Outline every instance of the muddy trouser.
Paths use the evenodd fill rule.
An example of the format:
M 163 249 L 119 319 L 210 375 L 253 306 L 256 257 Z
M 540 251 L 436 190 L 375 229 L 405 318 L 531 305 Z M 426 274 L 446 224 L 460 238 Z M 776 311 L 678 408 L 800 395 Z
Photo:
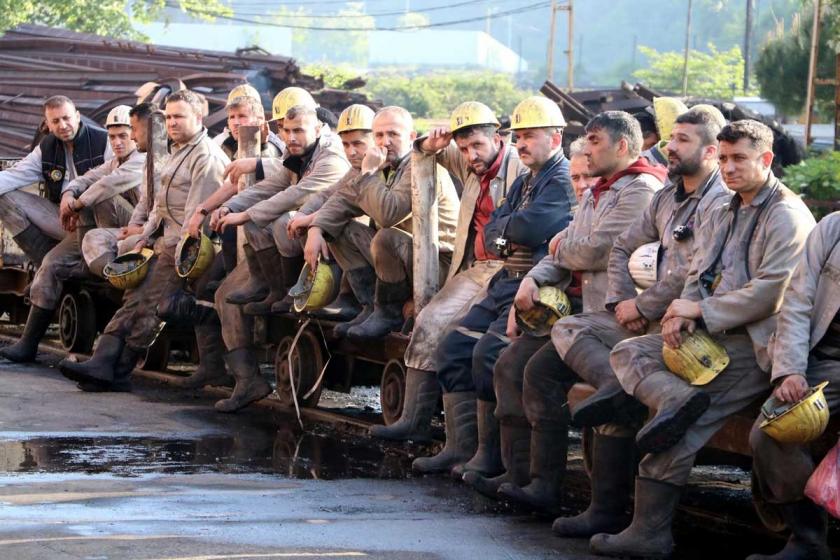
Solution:
M 702 388 L 712 399 L 708 409 L 687 431 L 684 437 L 674 446 L 665 452 L 645 455 L 640 463 L 639 476 L 683 487 L 687 482 L 697 454 L 729 417 L 767 395 L 770 387 L 768 374 L 760 369 L 756 361 L 751 338 L 740 328 L 736 333 L 721 335 L 711 335 L 713 339 L 724 346 L 730 358 L 730 365 L 713 380 Z M 624 389 L 630 394 L 634 394 L 636 386 L 643 378 L 654 373 L 672 375 L 665 365 L 662 356 L 663 339 L 661 335 L 653 334 L 629 339 L 617 344 L 611 355 L 610 361 Z
M 81 247 L 86 233 L 95 225 L 105 228 L 120 227 L 129 221 L 132 210 L 131 205 L 120 195 L 99 203 L 93 209 L 85 209 L 81 212 L 79 228 L 74 232 L 67 235 L 45 256 L 33 279 L 30 291 L 30 299 L 34 305 L 43 309 L 54 309 L 58 306 L 65 281 L 71 278 L 83 278 L 91 275 L 82 256 Z
M 123 338 L 128 346 L 138 350 L 147 348 L 152 344 L 164 325 L 156 313 L 158 303 L 168 299 L 182 287 L 185 282 L 176 275 L 174 255 L 175 246 L 166 246 L 163 238 L 159 238 L 154 245 L 155 254 L 150 262 L 147 274 L 142 283 L 136 288 L 125 292 L 122 305 L 105 328 L 104 333 Z
M 237 228 L 229 227 L 219 234 L 221 241 L 221 248 L 222 261 L 224 265 L 224 269 L 226 273 L 230 273 L 235 267 L 238 260 L 237 233 Z
M 250 221 L 244 224 L 243 229 L 245 233 L 246 242 L 250 245 L 253 250 L 258 252 L 265 249 L 276 248 L 272 234 L 271 225 L 264 227 L 259 226 Z
M 548 336 L 538 337 L 523 334 L 502 351 L 494 368 L 493 380 L 496 399 L 495 417 L 500 420 L 513 419 L 526 421 L 526 416 L 523 404 L 523 384 L 526 367 L 550 368 L 564 367 L 563 362 L 559 358 Z
M 457 326 L 444 337 L 438 347 L 438 379 L 445 393 L 474 391 L 480 401 L 495 402 L 495 395 L 493 384 L 493 369 L 500 353 L 509 343 L 506 333 L 508 314 L 522 278 L 511 277 L 506 270 L 501 270 L 491 280 L 486 296 L 476 304 L 472 306 L 463 318 L 457 322 Z
M 338 237 L 328 242 L 330 253 L 343 271 L 352 270 L 374 265 L 371 249 L 376 230 L 368 225 L 364 225 L 356 221 L 350 221 L 345 226 Z
M 249 269 L 246 261 L 241 261 L 224 280 L 215 293 L 215 307 L 221 323 L 222 336 L 226 349 L 230 351 L 251 346 L 253 339 L 254 317 L 244 313 L 242 305 L 227 303 L 227 297 L 230 292 L 237 290 L 248 281 Z
M 811 448 L 806 444 L 783 444 L 766 435 L 759 427 L 763 419 L 760 415 L 751 429 L 750 442 L 753 455 L 753 491 L 768 503 L 781 504 L 791 503 L 803 499 L 805 486 L 815 467 L 815 463 Z M 840 360 L 821 360 L 812 355 L 809 358 L 806 376 L 809 386 L 814 386 L 824 381 L 830 382 L 823 391 L 830 411 L 835 411 L 840 404 Z
M 413 238 L 409 233 L 397 228 L 385 228 L 377 231 L 373 238 L 370 249 L 373 261 L 373 265 L 378 279 L 388 283 L 397 283 L 406 280 L 410 282 L 413 275 Z M 451 253 L 439 253 L 439 286 L 443 286 L 446 280 L 451 259 Z
M 294 239 L 290 238 L 287 231 L 287 226 L 297 212 L 291 211 L 283 214 L 272 222 L 269 227 L 275 245 L 279 253 L 284 257 L 298 257 L 303 255 L 303 248 L 305 244 L 305 237 L 301 237 Z
M 86 264 L 89 266 L 96 261 L 104 257 L 108 257 L 102 262 L 110 262 L 117 256 L 125 253 L 131 250 L 141 238 L 141 234 L 136 234 L 129 236 L 123 240 L 118 240 L 118 236 L 121 228 L 109 228 L 99 227 L 88 232 L 82 240 L 81 247 L 81 252 Z
M 44 234 L 54 239 L 59 240 L 63 239 L 67 232 L 62 228 L 59 218 L 58 205 L 41 196 L 21 190 L 14 190 L 0 196 L 0 221 L 8 232 L 13 236 L 20 234 L 31 225 L 35 226 Z
M 405 353 L 404 361 L 407 367 L 425 371 L 434 372 L 438 370 L 438 348 L 444 338 L 468 312 L 471 307 L 485 298 L 490 280 L 501 268 L 502 262 L 498 260 L 475 261 L 471 267 L 460 272 L 448 280 L 416 317 L 412 335 Z

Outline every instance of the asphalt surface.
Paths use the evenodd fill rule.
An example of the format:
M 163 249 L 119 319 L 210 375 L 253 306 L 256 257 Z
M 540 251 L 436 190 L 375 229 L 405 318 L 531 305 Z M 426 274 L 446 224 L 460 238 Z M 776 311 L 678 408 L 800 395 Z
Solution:
M 212 411 L 213 396 L 187 394 L 143 380 L 132 394 L 92 394 L 80 392 L 51 366 L 57 358 L 42 354 L 40 364 L 22 366 L 0 362 L 0 559 L 68 559 L 205 560 L 278 558 L 473 559 L 589 559 L 587 541 L 558 539 L 550 533 L 550 521 L 484 498 L 446 478 L 410 476 L 410 463 L 415 455 L 429 452 L 429 446 L 379 443 L 356 430 L 309 422 L 302 431 L 294 418 L 257 408 L 229 416 Z M 678 523 L 678 558 L 743 558 L 750 549 L 776 550 L 780 542 L 753 531 L 749 524 L 730 525 L 727 512 L 748 510 L 749 498 L 743 486 L 744 473 L 726 471 L 698 479 L 687 503 L 718 504 L 718 513 L 681 514 Z M 570 514 L 586 506 L 585 479 L 579 454 L 571 458 L 567 494 Z

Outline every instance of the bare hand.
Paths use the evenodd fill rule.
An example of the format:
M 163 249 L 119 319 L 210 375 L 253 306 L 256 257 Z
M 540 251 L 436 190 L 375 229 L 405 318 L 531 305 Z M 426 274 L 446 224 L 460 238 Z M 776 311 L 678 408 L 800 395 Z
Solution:
M 327 243 L 324 239 L 321 230 L 317 227 L 312 227 L 308 232 L 306 243 L 304 249 L 304 260 L 309 265 L 311 270 L 315 270 L 319 257 L 328 260 L 330 256 Z
M 148 245 L 149 240 L 145 238 L 140 238 L 135 245 L 132 250 L 134 252 L 139 252 L 143 249 L 147 247 Z
M 386 161 L 387 155 L 387 149 L 372 145 L 367 151 L 362 163 L 362 168 L 361 170 L 364 175 L 373 172 L 379 169 L 382 164 Z
M 245 224 L 250 221 L 250 216 L 245 212 L 238 212 L 236 213 L 229 213 L 222 217 L 219 221 L 218 227 L 220 232 L 222 232 L 228 227 L 233 227 Z
M 315 218 L 315 213 L 308 215 L 297 212 L 287 225 L 287 234 L 291 240 L 300 237 L 309 227 Z
M 258 158 L 242 158 L 234 161 L 227 165 L 224 172 L 224 179 L 228 179 L 233 184 L 238 185 L 241 176 L 256 172 L 257 162 Z
M 625 323 L 621 326 L 633 333 L 638 335 L 642 335 L 646 333 L 649 323 L 647 319 L 643 318 L 641 318 Z
M 202 225 L 206 216 L 202 213 L 197 211 L 194 212 L 189 221 L 186 228 L 188 235 L 194 238 L 199 238 L 200 236 Z
M 618 303 L 615 308 L 615 312 L 616 320 L 621 324 L 626 327 L 626 323 L 628 323 L 643 318 L 636 306 L 635 298 L 634 298 Z
M 139 234 L 143 232 L 143 227 L 139 225 L 129 225 L 121 228 L 117 235 L 117 240 L 121 241 L 132 235 Z
M 511 306 L 507 320 L 506 329 L 506 336 L 512 340 L 515 340 L 521 336 L 521 332 L 515 318 L 516 314 L 516 306 Z
M 699 319 L 702 315 L 702 310 L 699 303 L 694 301 L 683 299 L 674 299 L 667 309 L 665 314 L 661 320 L 662 323 L 664 323 L 672 318 L 679 317 L 692 320 Z
M 62 228 L 68 231 L 76 230 L 73 224 L 77 215 L 74 209 L 75 197 L 70 193 L 66 193 L 61 199 L 59 209 L 59 217 Z
M 522 311 L 527 311 L 533 308 L 534 302 L 539 301 L 539 288 L 533 278 L 525 277 L 521 282 L 514 300 L 514 307 Z
M 220 223 L 223 217 L 224 217 L 230 213 L 230 209 L 226 207 L 220 207 L 211 213 L 210 228 L 214 231 L 221 232 Z
M 662 334 L 665 344 L 672 348 L 679 348 L 682 342 L 682 332 L 685 331 L 692 334 L 696 328 L 696 322 L 692 320 L 680 317 L 674 317 L 662 323 Z
M 785 377 L 781 383 L 774 389 L 773 396 L 784 402 L 792 403 L 801 400 L 806 394 L 809 388 L 808 383 L 804 375 L 798 374 L 793 374 Z
M 423 151 L 433 153 L 437 152 L 446 148 L 452 140 L 453 136 L 449 128 L 444 126 L 431 129 L 428 134 L 428 135 L 423 141 L 421 147 Z

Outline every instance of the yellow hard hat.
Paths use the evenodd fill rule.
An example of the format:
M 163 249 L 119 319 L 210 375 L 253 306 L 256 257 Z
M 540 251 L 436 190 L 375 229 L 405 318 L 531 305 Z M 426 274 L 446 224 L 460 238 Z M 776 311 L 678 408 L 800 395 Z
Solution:
M 728 366 L 730 360 L 725 348 L 713 340 L 705 331 L 698 330 L 684 338 L 679 348 L 675 349 L 663 344 L 662 356 L 667 368 L 673 373 L 692 385 L 704 385 L 710 382 Z
M 768 435 L 781 443 L 805 444 L 816 439 L 825 431 L 829 420 L 830 412 L 823 390 L 829 383 L 825 381 L 810 389 L 804 398 L 795 403 L 784 403 L 771 396 L 762 407 L 763 420 L 759 427 Z
M 487 106 L 482 103 L 474 101 L 470 101 L 459 104 L 453 111 L 450 117 L 450 131 L 453 132 L 465 128 L 478 125 L 494 125 L 498 128 L 500 124 L 493 111 Z
M 340 133 L 360 130 L 371 131 L 372 129 L 375 112 L 370 108 L 364 105 L 359 104 L 355 104 L 348 107 L 342 111 L 339 117 L 336 132 Z
M 668 97 L 659 97 L 653 99 L 654 116 L 658 133 L 661 140 L 668 140 L 678 116 L 688 111 L 687 106 L 679 99 Z
M 631 255 L 628 262 L 628 269 L 631 277 L 638 288 L 643 289 L 647 289 L 656 283 L 657 279 L 658 256 L 661 243 L 659 241 L 642 245 L 635 250 Z
M 104 267 L 103 272 L 104 277 L 115 287 L 121 290 L 125 290 L 135 288 L 143 281 L 147 274 L 149 262 L 154 253 L 153 249 L 149 248 L 144 248 L 139 252 L 130 252 L 119 256 Z
M 272 120 L 277 120 L 284 119 L 287 111 L 292 107 L 300 105 L 314 109 L 319 107 L 309 92 L 302 88 L 293 86 L 281 90 L 274 98 L 272 102 Z
M 566 122 L 562 112 L 557 104 L 545 97 L 539 96 L 533 96 L 527 98 L 518 104 L 511 115 L 511 130 L 516 130 L 532 128 L 555 127 L 566 127 Z
M 304 264 L 296 284 L 289 290 L 289 294 L 294 300 L 293 305 L 296 312 L 312 311 L 323 308 L 330 303 L 337 297 L 341 281 L 341 269 L 334 263 L 319 260 L 314 273 L 308 263 Z
M 571 303 L 565 292 L 553 286 L 541 286 L 539 290 L 539 299 L 531 309 L 527 311 L 516 310 L 515 321 L 522 331 L 533 336 L 546 336 L 550 332 L 553 325 L 557 320 L 571 314 Z
M 182 278 L 193 279 L 200 277 L 210 266 L 215 256 L 215 250 L 212 242 L 208 236 L 202 233 L 199 240 L 187 234 L 181 239 L 176 247 L 175 254 L 175 262 L 177 275 Z
M 124 105 L 118 105 L 110 110 L 106 118 L 105 127 L 109 128 L 112 126 L 131 126 L 130 121 L 129 114 L 131 110 L 131 107 Z
M 261 102 L 261 98 L 259 92 L 254 87 L 249 84 L 240 84 L 232 89 L 229 94 L 227 100 L 227 104 L 229 104 L 238 97 L 249 97 Z

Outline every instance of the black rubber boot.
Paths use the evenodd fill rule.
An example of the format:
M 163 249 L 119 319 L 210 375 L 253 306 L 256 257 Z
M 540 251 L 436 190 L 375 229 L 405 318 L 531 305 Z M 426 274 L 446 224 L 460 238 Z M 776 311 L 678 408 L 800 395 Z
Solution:
M 181 388 L 196 389 L 209 385 L 224 385 L 230 380 L 226 371 L 224 357 L 225 348 L 221 335 L 220 327 L 217 320 L 210 324 L 195 326 L 195 333 L 199 356 L 199 365 L 195 372 L 188 377 L 177 379 L 175 384 Z
M 475 471 L 485 476 L 494 477 L 504 472 L 501 457 L 499 424 L 494 414 L 496 403 L 481 400 L 477 400 L 477 422 L 478 446 L 475 455 L 467 462 L 461 465 L 456 465 L 452 470 L 453 478 L 460 481 L 465 473 L 469 471 Z
M 657 372 L 644 377 L 636 386 L 634 394 L 637 399 L 649 407 L 657 410 L 656 415 L 639 430 L 636 437 L 637 445 L 641 453 L 660 453 L 669 449 L 681 440 L 685 433 L 710 406 L 710 398 L 707 393 L 690 385 L 675 375 L 664 372 Z
M 393 331 L 400 330 L 404 322 L 402 311 L 404 303 L 412 296 L 411 288 L 407 280 L 390 284 L 377 279 L 373 313 L 361 323 L 350 327 L 347 331 L 347 336 L 351 338 L 367 340 L 380 338 Z
M 568 429 L 547 431 L 539 430 L 531 430 L 530 453 L 530 483 L 522 487 L 509 483 L 500 484 L 498 492 L 501 497 L 547 512 L 556 513 L 559 509 L 561 502 L 560 494 L 566 470 L 568 443 Z
M 54 315 L 54 310 L 48 310 L 32 305 L 21 338 L 15 343 L 9 346 L 0 349 L 0 356 L 14 362 L 21 363 L 33 362 L 36 358 L 38 349 L 38 344 L 45 334 L 51 322 Z
M 674 543 L 671 528 L 674 516 L 682 491 L 682 487 L 655 480 L 638 477 L 636 481 L 635 504 L 632 523 L 624 530 L 617 534 L 598 533 L 590 539 L 590 548 L 595 554 L 619 557 L 665 558 L 673 552 Z
M 30 224 L 24 231 L 13 237 L 14 240 L 27 257 L 39 267 L 42 263 L 43 259 L 49 251 L 57 245 L 58 241 L 46 235 L 34 224 Z
M 577 538 L 588 537 L 598 533 L 616 533 L 627 527 L 631 520 L 627 510 L 631 502 L 630 495 L 634 477 L 635 465 L 635 445 L 632 437 L 622 438 L 593 433 L 592 466 L 590 478 L 591 488 L 591 500 L 587 510 L 577 516 L 556 518 L 551 529 L 557 536 Z
M 214 406 L 217 411 L 227 413 L 234 412 L 271 394 L 272 388 L 261 376 L 255 353 L 249 348 L 241 348 L 226 354 L 224 359 L 236 382 L 233 392 L 230 397 L 216 402 Z
M 433 372 L 407 368 L 406 375 L 406 387 L 402 414 L 398 420 L 389 426 L 376 425 L 369 428 L 372 436 L 390 440 L 403 441 L 407 440 L 418 441 L 429 441 L 431 437 L 431 421 L 436 411 L 438 401 L 441 392 L 439 382 Z
M 362 307 L 357 315 L 350 319 L 334 326 L 333 330 L 333 334 L 338 337 L 345 337 L 350 328 L 363 322 L 372 314 L 373 310 L 374 291 L 377 279 L 373 268 L 368 266 L 348 270 L 345 275 L 352 290 Z
M 475 471 L 464 472 L 463 481 L 481 494 L 494 499 L 500 498 L 498 491 L 501 485 L 507 483 L 520 487 L 527 485 L 530 480 L 530 450 L 531 430 L 527 420 L 518 418 L 514 419 L 508 418 L 500 421 L 500 441 L 502 462 L 505 469 L 503 474 L 493 477 L 485 477 Z
M 269 295 L 269 287 L 266 279 L 263 275 L 262 270 L 256 256 L 256 252 L 250 246 L 246 244 L 244 250 L 249 273 L 248 278 L 248 282 L 240 288 L 229 293 L 226 298 L 227 303 L 242 305 L 249 303 L 261 301 Z
M 294 299 L 288 293 L 296 283 L 303 267 L 304 261 L 302 256 L 297 257 L 281 257 L 283 284 L 283 297 L 271 305 L 271 314 L 283 314 L 291 312 L 293 308 Z
M 269 288 L 268 294 L 261 300 L 246 304 L 243 308 L 243 312 L 249 315 L 265 315 L 269 314 L 274 303 L 281 300 L 288 294 L 284 288 L 286 284 L 284 280 L 283 259 L 275 247 L 270 248 L 257 251 L 255 254 L 262 274 L 266 281 Z
M 98 343 L 92 357 L 84 362 L 71 361 L 67 357 L 59 362 L 59 370 L 65 377 L 78 382 L 89 382 L 110 383 L 114 380 L 115 368 L 124 347 L 124 339 L 113 335 L 104 334 L 99 337 Z
M 139 350 L 133 349 L 126 345 L 123 349 L 119 359 L 114 370 L 114 380 L 110 383 L 103 383 L 87 381 L 77 383 L 78 388 L 86 392 L 132 392 L 132 386 L 130 377 L 139 360 L 144 354 L 146 350 Z
M 476 408 L 476 396 L 474 392 L 458 392 L 443 394 L 446 442 L 443 450 L 436 455 L 429 457 L 421 457 L 414 460 L 412 464 L 412 470 L 419 473 L 437 473 L 448 472 L 458 464 L 466 461 L 474 455 L 477 447 Z
M 778 505 L 786 524 L 791 530 L 790 536 L 784 548 L 776 554 L 769 555 L 755 554 L 749 556 L 746 560 L 829 560 L 833 557 L 827 544 L 827 514 L 823 509 L 806 498 L 796 502 Z

